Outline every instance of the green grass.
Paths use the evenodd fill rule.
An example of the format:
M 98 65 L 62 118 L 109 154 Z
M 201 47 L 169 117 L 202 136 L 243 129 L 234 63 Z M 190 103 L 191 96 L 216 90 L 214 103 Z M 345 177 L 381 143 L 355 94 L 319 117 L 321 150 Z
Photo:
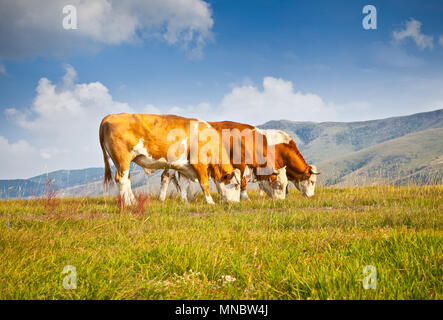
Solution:
M 443 299 L 443 265 L 442 261 L 443 227 L 443 187 L 400 187 L 376 186 L 348 188 L 319 188 L 312 199 L 303 198 L 296 190 L 291 190 L 289 198 L 284 201 L 273 201 L 251 192 L 251 201 L 234 204 L 207 205 L 199 194 L 195 203 L 183 204 L 175 197 L 163 203 L 156 200 L 148 200 L 142 205 L 120 211 L 114 198 L 88 198 L 17 200 L 0 201 L 0 299 Z M 371 264 L 377 269 L 377 289 L 366 290 L 362 287 L 363 267 Z M 77 268 L 77 290 L 63 289 L 63 267 L 71 264 Z

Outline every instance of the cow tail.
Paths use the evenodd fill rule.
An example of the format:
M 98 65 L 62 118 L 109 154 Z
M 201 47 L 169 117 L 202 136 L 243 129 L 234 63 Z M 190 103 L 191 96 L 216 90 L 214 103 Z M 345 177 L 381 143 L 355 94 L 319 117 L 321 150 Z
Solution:
M 100 130 L 99 135 L 100 145 L 103 153 L 104 163 L 105 168 L 104 169 L 104 185 L 106 186 L 112 183 L 113 181 L 112 177 L 112 173 L 109 162 L 109 157 L 106 151 L 104 144 L 104 128 L 103 121 L 100 126 Z

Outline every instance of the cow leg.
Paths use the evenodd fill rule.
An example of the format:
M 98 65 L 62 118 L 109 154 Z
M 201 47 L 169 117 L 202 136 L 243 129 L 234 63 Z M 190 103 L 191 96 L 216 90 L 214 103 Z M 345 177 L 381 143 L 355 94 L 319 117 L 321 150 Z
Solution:
M 129 165 L 126 167 L 117 169 L 115 180 L 119 184 L 120 194 L 121 199 L 125 206 L 126 205 L 130 205 L 135 204 L 135 198 L 131 188 L 131 184 L 129 176 Z
M 218 192 L 221 197 L 222 201 L 225 201 L 224 197 L 223 199 L 223 194 L 222 190 L 220 186 L 220 183 L 216 181 L 214 181 Z
M 247 178 L 243 176 L 241 182 L 241 188 L 240 199 L 243 200 L 249 200 L 249 197 L 247 193 Z
M 206 202 L 209 204 L 215 204 L 209 191 L 209 184 L 207 167 L 204 165 L 194 165 L 194 168 L 197 174 L 199 182 L 205 197 Z
M 179 173 L 179 181 L 178 181 L 180 192 L 180 196 L 182 201 L 184 202 L 191 201 L 193 200 L 193 196 L 190 185 L 191 180 L 187 177 L 184 175 Z
M 241 181 L 241 188 L 240 199 L 243 200 L 249 200 L 249 197 L 247 193 L 247 183 L 251 180 L 253 179 L 253 171 L 247 166 L 244 165 L 240 168 L 242 176 Z
M 192 202 L 194 199 L 194 195 L 192 191 L 191 184 L 192 183 L 189 183 L 187 189 L 187 197 L 189 202 Z
M 193 193 L 191 187 L 191 180 L 177 171 L 177 175 L 179 176 L 178 180 L 175 174 L 171 177 L 171 179 L 175 186 L 177 191 L 180 195 L 182 201 L 187 201 L 191 202 L 194 198 Z M 180 183 L 180 179 L 182 180 Z M 185 194 L 185 190 L 187 191 Z
M 174 171 L 174 173 L 171 178 L 171 179 L 173 183 L 176 188 L 176 189 L 179 194 L 181 193 L 181 189 L 175 173 Z M 178 171 L 177 174 L 179 174 Z
M 215 204 L 209 191 L 209 183 L 207 179 L 202 183 L 201 181 L 200 183 L 202 190 L 205 196 L 205 199 L 208 204 Z
M 161 186 L 159 194 L 159 199 L 160 201 L 164 201 L 166 199 L 167 191 L 171 178 L 171 171 L 173 176 L 174 172 L 170 170 L 166 169 L 167 170 L 164 170 L 161 176 Z

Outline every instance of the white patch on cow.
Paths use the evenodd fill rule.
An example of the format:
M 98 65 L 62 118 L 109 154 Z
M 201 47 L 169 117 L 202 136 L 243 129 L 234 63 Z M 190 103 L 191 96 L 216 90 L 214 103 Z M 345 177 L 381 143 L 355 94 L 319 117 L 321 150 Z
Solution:
M 135 203 L 135 198 L 132 192 L 131 187 L 131 183 L 129 177 L 129 170 L 125 170 L 127 171 L 124 171 L 123 177 L 120 178 L 119 182 L 120 194 L 121 198 L 125 205 L 131 205 Z
M 288 180 L 286 174 L 286 167 L 277 170 L 277 176 L 276 180 L 273 184 L 268 180 L 263 180 L 259 182 L 259 186 L 267 195 L 273 199 L 285 199 L 286 195 L 286 188 L 288 184 Z
M 254 127 L 254 130 L 263 135 L 265 135 L 265 134 L 264 130 L 262 130 L 256 127 Z
M 279 130 L 272 129 L 268 129 L 263 131 L 266 136 L 268 145 L 276 145 L 282 143 L 288 144 L 292 139 L 286 132 Z

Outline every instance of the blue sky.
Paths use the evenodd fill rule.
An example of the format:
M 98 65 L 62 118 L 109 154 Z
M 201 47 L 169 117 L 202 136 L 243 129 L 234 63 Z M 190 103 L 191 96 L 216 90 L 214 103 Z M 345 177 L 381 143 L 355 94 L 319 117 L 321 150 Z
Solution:
M 129 6 L 106 0 L 95 1 L 97 7 L 86 7 L 77 1 L 41 1 L 29 2 L 0 0 L 0 99 L 0 153 L 10 155 L 0 158 L 6 164 L 0 172 L 0 178 L 25 177 L 47 170 L 101 165 L 95 130 L 101 117 L 108 113 L 121 111 L 174 113 L 211 120 L 232 120 L 260 124 L 268 120 L 283 119 L 299 121 L 356 121 L 403 115 L 443 108 L 443 3 L 439 1 L 219 1 L 185 0 L 177 4 L 172 0 L 129 1 Z M 65 30 L 61 28 L 63 18 L 62 9 L 67 3 L 77 5 L 79 30 Z M 362 8 L 369 3 L 377 8 L 377 30 L 364 30 L 362 26 Z M 26 153 L 34 164 L 21 160 Z

